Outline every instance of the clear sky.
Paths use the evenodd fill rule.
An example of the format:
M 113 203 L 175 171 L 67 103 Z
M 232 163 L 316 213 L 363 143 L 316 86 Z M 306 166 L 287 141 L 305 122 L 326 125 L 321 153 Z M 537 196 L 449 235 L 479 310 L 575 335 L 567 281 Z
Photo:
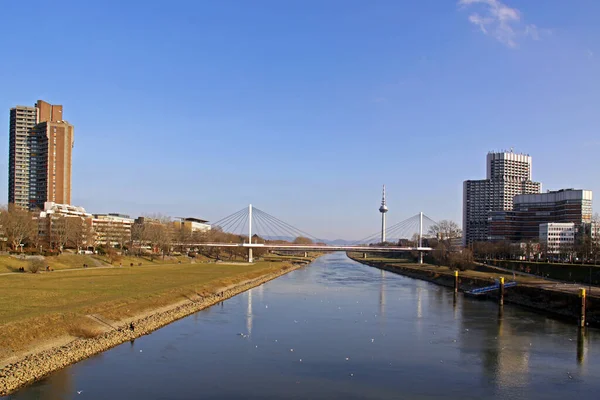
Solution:
M 64 117 L 76 127 L 73 166 L 73 204 L 84 206 L 89 212 L 158 213 L 218 220 L 250 203 L 318 237 L 356 239 L 378 231 L 381 184 L 388 189 L 389 225 L 422 211 L 434 219 L 462 220 L 462 180 L 485 178 L 485 153 L 510 148 L 532 155 L 534 180 L 542 181 L 544 190 L 570 187 L 590 189 L 600 196 L 600 29 L 600 1 L 453 0 L 377 1 L 326 0 L 220 1 L 27 0 L 2 2 L 0 32 L 0 107 L 6 123 L 0 125 L 0 183 L 0 198 L 7 200 L 8 120 L 10 106 L 33 105 L 38 98 L 64 106 Z

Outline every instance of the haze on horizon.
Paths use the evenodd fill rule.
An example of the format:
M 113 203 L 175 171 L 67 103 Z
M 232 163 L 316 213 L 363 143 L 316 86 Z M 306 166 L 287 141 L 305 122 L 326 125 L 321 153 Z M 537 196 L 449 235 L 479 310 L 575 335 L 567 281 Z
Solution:
M 461 223 L 463 180 L 485 178 L 485 154 L 491 150 L 513 149 L 533 156 L 533 178 L 546 189 L 581 188 L 600 193 L 598 174 L 600 83 L 600 30 L 595 17 L 600 14 L 600 3 L 590 0 L 573 3 L 551 0 L 540 3 L 521 0 L 399 1 L 254 1 L 91 2 L 36 0 L 3 4 L 2 47 L 0 106 L 5 123 L 0 123 L 0 197 L 7 200 L 8 111 L 16 105 L 32 105 L 39 99 L 64 106 L 64 118 L 75 126 L 73 161 L 73 203 L 94 213 L 119 212 L 135 216 L 151 213 L 197 217 L 215 221 L 251 204 L 319 238 L 358 239 L 379 231 L 381 184 L 386 184 L 389 226 L 422 211 L 435 220 L 448 219 Z

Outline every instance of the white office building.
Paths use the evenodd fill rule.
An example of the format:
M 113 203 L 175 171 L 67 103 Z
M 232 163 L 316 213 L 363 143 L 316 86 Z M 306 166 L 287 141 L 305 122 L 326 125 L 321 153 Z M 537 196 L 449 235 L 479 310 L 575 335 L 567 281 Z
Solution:
M 124 246 L 130 243 L 131 239 L 131 232 L 134 221 L 129 215 L 114 213 L 107 214 L 93 214 L 92 224 L 95 234 L 95 241 L 97 245 Z
M 575 239 L 576 231 L 574 223 L 544 223 L 539 225 L 539 238 L 540 242 L 546 249 L 547 254 L 566 254 L 572 252 L 575 244 Z
M 491 152 L 487 154 L 486 164 L 487 170 L 486 180 L 470 180 L 464 181 L 463 188 L 463 244 L 467 245 L 477 241 L 485 241 L 490 238 L 489 225 L 490 211 L 508 211 L 513 209 L 513 197 L 519 194 L 528 194 L 541 193 L 541 183 L 532 181 L 532 158 L 528 155 L 511 152 Z

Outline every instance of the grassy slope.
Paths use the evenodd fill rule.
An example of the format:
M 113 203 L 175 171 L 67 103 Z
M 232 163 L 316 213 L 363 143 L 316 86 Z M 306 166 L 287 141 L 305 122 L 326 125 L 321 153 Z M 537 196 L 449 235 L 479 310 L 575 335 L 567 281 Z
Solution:
M 110 262 L 107 256 L 67 254 L 61 254 L 63 255 L 46 257 L 46 264 L 55 270 L 79 268 L 82 268 L 84 263 L 91 267 L 105 264 L 109 266 Z M 118 266 L 120 265 L 129 266 L 132 262 L 136 267 L 140 262 L 143 266 L 152 265 L 176 264 L 180 262 L 183 264 L 190 264 L 192 259 L 186 256 L 172 257 L 165 257 L 167 258 L 157 257 L 152 260 L 148 257 L 140 257 L 125 256 L 118 261 L 112 264 Z M 28 273 L 28 261 L 15 256 L 4 255 L 0 255 L 0 273 L 17 272 L 20 267 L 24 267 Z M 206 261 L 205 257 L 197 257 L 196 262 Z
M 433 272 L 439 274 L 445 274 L 453 276 L 454 270 L 451 268 L 444 266 L 437 266 L 429 264 L 419 264 L 403 259 L 374 256 L 367 259 L 364 261 L 379 263 L 391 266 L 395 266 L 413 268 L 423 271 Z M 502 276 L 508 281 L 512 281 L 513 277 L 511 273 L 507 272 L 503 273 L 485 272 L 481 271 L 470 270 L 466 271 L 460 271 L 459 274 L 462 277 L 469 277 L 483 279 L 497 279 Z M 544 281 L 537 277 L 521 276 L 517 275 L 514 279 L 518 282 L 530 284 L 547 284 L 548 282 Z M 362 260 L 362 254 L 352 253 L 349 256 L 359 262 Z
M 108 320 L 116 321 L 132 317 L 143 312 L 178 302 L 196 294 L 210 293 L 219 288 L 247 279 L 253 278 L 281 269 L 286 264 L 262 262 L 251 265 L 203 264 L 182 264 L 106 269 L 91 269 L 61 273 L 33 274 L 18 274 L 0 277 L 0 359 L 31 346 L 32 342 L 59 337 L 94 324 L 86 315 L 97 314 Z
M 77 268 L 82 268 L 83 264 L 85 263 L 91 266 L 95 266 L 96 264 L 91 256 L 87 255 L 64 254 L 59 256 L 46 257 L 46 263 L 55 270 Z M 0 255 L 0 273 L 15 272 L 17 271 L 19 267 L 24 267 L 27 272 L 28 261 L 16 257 L 5 255 Z

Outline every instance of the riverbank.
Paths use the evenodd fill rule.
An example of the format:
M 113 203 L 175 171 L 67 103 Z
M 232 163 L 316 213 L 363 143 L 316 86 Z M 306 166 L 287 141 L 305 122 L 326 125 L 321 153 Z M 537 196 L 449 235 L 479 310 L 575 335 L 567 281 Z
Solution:
M 579 296 L 579 286 L 568 284 L 561 284 L 547 281 L 538 277 L 514 275 L 507 273 L 469 270 L 459 272 L 459 291 L 463 292 L 477 288 L 492 285 L 498 278 L 503 277 L 508 281 L 516 281 L 518 285 L 505 291 L 504 302 L 521 306 L 574 323 L 578 321 L 581 308 L 581 300 Z M 441 286 L 454 287 L 454 271 L 446 267 L 442 267 L 426 264 L 418 264 L 399 259 L 373 258 L 364 259 L 357 254 L 347 254 L 350 258 L 360 263 L 416 279 L 424 280 Z M 589 326 L 600 327 L 600 290 L 595 288 L 588 292 L 587 303 L 587 313 L 586 320 Z M 493 292 L 480 297 L 486 299 L 496 299 L 498 294 Z
M 186 266 L 186 268 L 198 268 L 212 271 L 215 268 L 225 273 L 227 268 L 239 271 L 243 268 L 250 271 L 245 273 L 229 274 L 226 279 L 214 279 L 208 282 L 195 282 L 197 290 L 189 291 L 189 285 L 174 293 L 189 293 L 182 295 L 186 298 L 182 300 L 179 294 L 177 302 L 149 309 L 147 304 L 163 304 L 165 298 L 173 300 L 172 292 L 167 291 L 161 302 L 145 303 L 144 311 L 117 321 L 106 316 L 114 315 L 114 309 L 96 314 L 89 314 L 82 318 L 104 327 L 100 334 L 83 330 L 81 337 L 75 338 L 65 343 L 63 338 L 55 338 L 61 346 L 47 348 L 30 354 L 9 363 L 0 370 L 0 395 L 5 395 L 19 388 L 42 378 L 52 372 L 123 343 L 149 333 L 166 325 L 245 291 L 301 267 L 301 264 L 281 263 L 256 263 L 258 264 L 241 266 L 211 265 Z M 169 267 L 149 267 L 150 268 L 163 268 L 170 273 L 162 278 L 172 275 L 172 271 L 177 271 L 184 266 Z M 13 330 L 2 332 L 6 325 L 2 325 L 0 340 L 7 341 L 7 334 L 15 334 Z M 127 312 L 133 308 L 136 302 L 124 302 L 128 305 Z M 113 269 L 95 272 L 114 274 Z M 152 270 L 150 276 L 156 276 L 156 272 Z M 190 274 L 184 278 L 190 280 Z M 132 322 L 135 329 L 130 329 Z M 25 329 L 22 322 L 18 322 Z M 89 333 L 91 337 L 84 337 Z

